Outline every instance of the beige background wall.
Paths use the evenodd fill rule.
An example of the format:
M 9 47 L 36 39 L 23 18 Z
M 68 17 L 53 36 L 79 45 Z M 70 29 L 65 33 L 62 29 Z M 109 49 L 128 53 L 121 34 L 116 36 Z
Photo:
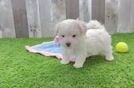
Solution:
M 55 24 L 59 22 L 60 21 L 70 18 L 74 19 L 78 18 L 83 21 L 87 22 L 92 19 L 94 19 L 98 20 L 106 26 L 108 32 L 111 33 L 121 33 L 134 32 L 134 0 L 0 0 L 0 37 L 32 37 L 34 38 L 39 37 L 54 36 L 55 34 Z

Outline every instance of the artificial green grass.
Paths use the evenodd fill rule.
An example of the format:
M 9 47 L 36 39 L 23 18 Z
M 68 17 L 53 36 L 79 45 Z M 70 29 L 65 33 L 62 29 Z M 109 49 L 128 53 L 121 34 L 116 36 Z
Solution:
M 62 65 L 60 64 L 60 60 L 50 57 L 45 57 L 41 55 L 27 52 L 24 48 L 25 45 L 33 45 L 38 44 L 42 42 L 52 40 L 52 38 L 32 39 L 0 39 L 0 88 L 134 88 L 134 33 L 129 33 L 131 34 L 119 34 L 113 35 L 112 40 L 113 38 L 113 45 L 114 47 L 116 43 L 120 41 L 125 41 L 129 46 L 129 53 L 120 54 L 115 52 L 113 53 L 115 60 L 111 62 L 105 61 L 103 56 L 95 56 L 90 58 L 92 59 L 87 59 L 86 63 L 85 63 L 83 68 L 79 69 L 75 69 L 72 65 L 73 64 L 66 65 Z

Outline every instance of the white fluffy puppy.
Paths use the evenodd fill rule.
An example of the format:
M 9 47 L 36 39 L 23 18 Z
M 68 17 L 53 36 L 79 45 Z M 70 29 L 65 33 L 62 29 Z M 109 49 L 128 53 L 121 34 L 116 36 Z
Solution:
M 61 64 L 68 64 L 70 61 L 70 56 L 74 55 L 76 58 L 74 62 L 75 62 L 74 67 L 78 68 L 83 67 L 83 65 L 87 57 L 94 55 L 101 54 L 105 55 L 106 59 L 110 61 L 113 60 L 112 52 L 111 39 L 110 35 L 106 32 L 105 27 L 102 25 L 97 21 L 90 21 L 87 25 L 83 22 L 78 20 L 68 19 L 69 20 L 65 20 L 57 24 L 57 36 L 59 36 L 60 44 L 64 52 L 63 55 L 64 56 L 62 60 L 61 59 Z M 86 29 L 88 28 L 89 30 Z

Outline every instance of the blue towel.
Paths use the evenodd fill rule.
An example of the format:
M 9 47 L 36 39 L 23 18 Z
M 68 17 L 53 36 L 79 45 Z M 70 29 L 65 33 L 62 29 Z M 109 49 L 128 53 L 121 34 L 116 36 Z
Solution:
M 47 56 L 54 56 L 58 58 L 58 59 L 62 59 L 63 57 L 62 52 L 63 54 L 63 52 L 59 44 L 54 41 L 50 41 L 52 42 L 46 42 L 32 46 L 25 46 L 26 50 L 28 50 L 28 51 L 33 53 L 37 53 Z M 74 55 L 72 55 L 68 58 L 69 60 L 74 62 L 76 58 Z
M 46 42 L 32 46 L 25 46 L 26 50 L 28 50 L 30 52 L 35 53 L 39 53 L 46 56 L 54 56 L 58 58 L 62 58 L 61 59 L 63 58 L 62 53 L 62 51 L 59 44 L 58 44 L 53 41 L 49 42 Z

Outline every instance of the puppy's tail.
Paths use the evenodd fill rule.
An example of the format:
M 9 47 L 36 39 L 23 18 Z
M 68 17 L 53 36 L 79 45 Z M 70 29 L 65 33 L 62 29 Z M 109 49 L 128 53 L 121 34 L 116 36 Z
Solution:
M 105 29 L 104 25 L 102 25 L 99 21 L 95 20 L 91 20 L 91 22 L 90 20 L 88 24 L 87 22 L 87 28 L 90 29 Z

